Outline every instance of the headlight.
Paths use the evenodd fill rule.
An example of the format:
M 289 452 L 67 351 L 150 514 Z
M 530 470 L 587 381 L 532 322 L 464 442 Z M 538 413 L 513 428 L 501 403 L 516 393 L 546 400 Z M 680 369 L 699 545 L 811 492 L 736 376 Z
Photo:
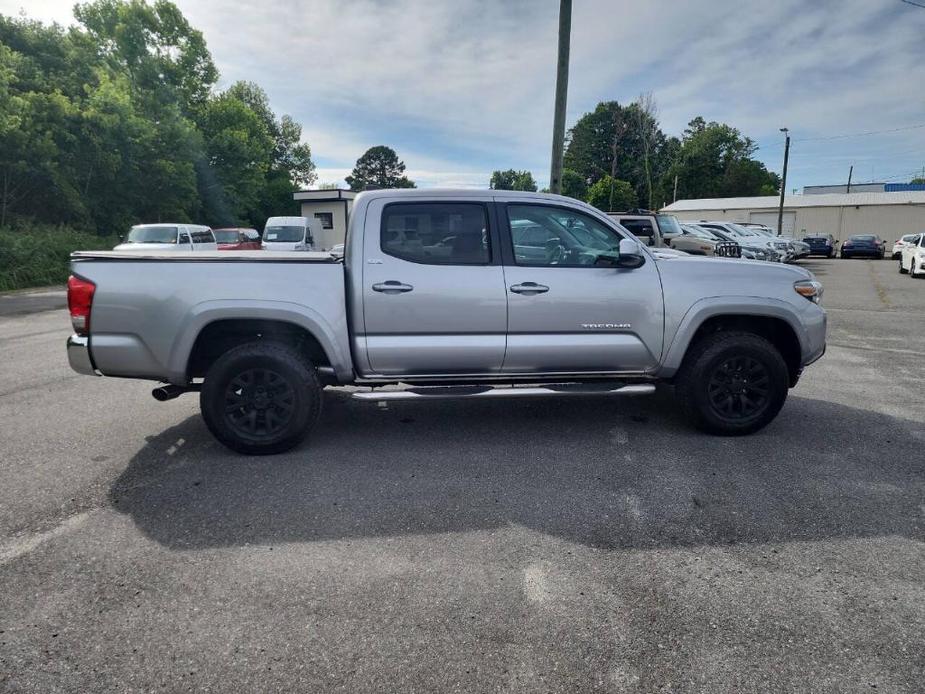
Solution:
M 819 303 L 823 294 L 823 288 L 820 282 L 813 280 L 803 280 L 794 283 L 794 288 L 797 293 L 815 303 Z

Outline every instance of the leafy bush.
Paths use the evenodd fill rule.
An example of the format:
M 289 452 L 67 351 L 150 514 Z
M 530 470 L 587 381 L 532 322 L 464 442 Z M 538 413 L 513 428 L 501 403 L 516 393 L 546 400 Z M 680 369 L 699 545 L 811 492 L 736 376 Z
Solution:
M 606 175 L 588 189 L 587 196 L 587 202 L 605 212 L 614 211 L 624 211 L 638 206 L 636 193 L 632 186 L 624 180 L 614 179 L 610 175 Z
M 0 228 L 0 291 L 65 283 L 69 274 L 69 255 L 76 250 L 109 250 L 119 241 L 114 237 L 104 237 L 66 227 L 43 226 L 22 230 Z

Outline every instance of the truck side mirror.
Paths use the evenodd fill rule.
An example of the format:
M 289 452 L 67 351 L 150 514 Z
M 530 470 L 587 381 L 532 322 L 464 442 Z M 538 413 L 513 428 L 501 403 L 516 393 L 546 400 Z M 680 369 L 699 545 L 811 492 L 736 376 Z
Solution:
M 645 259 L 640 251 L 638 243 L 628 239 L 622 239 L 619 245 L 619 249 L 618 253 L 602 253 L 597 256 L 595 260 L 594 265 L 598 267 L 609 267 L 629 269 L 637 268 L 644 264 Z
M 645 258 L 641 252 L 638 243 L 629 239 L 622 239 L 619 244 L 619 254 L 617 266 L 623 268 L 637 268 L 644 264 Z

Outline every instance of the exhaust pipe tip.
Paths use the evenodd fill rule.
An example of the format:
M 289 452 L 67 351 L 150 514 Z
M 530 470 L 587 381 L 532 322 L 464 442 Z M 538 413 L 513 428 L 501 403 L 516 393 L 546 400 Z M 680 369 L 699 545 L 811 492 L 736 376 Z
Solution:
M 187 390 L 175 385 L 165 385 L 152 390 L 152 395 L 157 401 L 162 402 L 177 398 Z

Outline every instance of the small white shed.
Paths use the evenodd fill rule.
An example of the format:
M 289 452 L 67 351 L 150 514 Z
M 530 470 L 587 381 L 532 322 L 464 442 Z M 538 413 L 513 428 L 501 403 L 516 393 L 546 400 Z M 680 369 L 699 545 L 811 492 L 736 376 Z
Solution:
M 301 216 L 318 219 L 321 223 L 322 229 L 322 239 L 316 239 L 319 249 L 328 250 L 333 246 L 345 242 L 349 217 L 353 201 L 357 193 L 349 190 L 334 189 L 296 191 L 293 198 L 301 205 Z

